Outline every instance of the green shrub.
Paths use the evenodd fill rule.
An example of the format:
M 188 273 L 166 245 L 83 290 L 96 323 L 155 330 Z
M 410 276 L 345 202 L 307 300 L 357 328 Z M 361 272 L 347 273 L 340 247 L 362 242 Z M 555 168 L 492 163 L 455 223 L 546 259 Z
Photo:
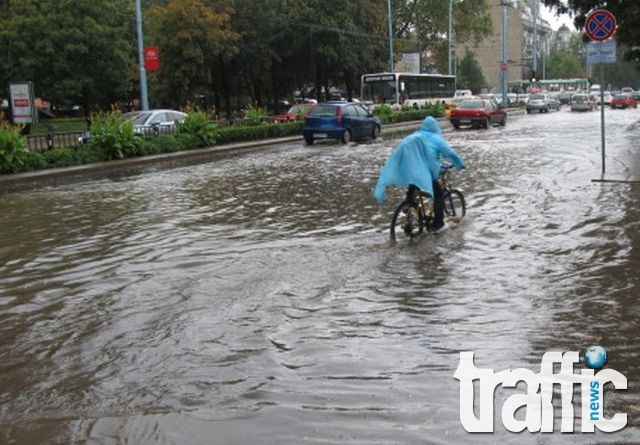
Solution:
M 42 153 L 48 167 L 53 168 L 57 168 L 73 166 L 79 164 L 76 154 L 76 150 L 74 148 L 70 148 L 56 148 Z
M 91 132 L 92 138 L 90 144 L 95 147 L 99 147 L 106 155 L 107 159 L 121 159 L 135 155 L 137 150 L 138 138 L 134 133 L 134 127 L 132 121 L 123 121 L 119 119 L 120 113 L 116 112 L 112 112 L 105 115 L 99 115 L 93 118 L 91 126 Z
M 244 111 L 245 125 L 250 126 L 256 126 L 265 123 L 265 119 L 268 115 L 267 110 L 263 108 L 252 105 L 249 105 Z
M 221 128 L 216 131 L 216 144 L 223 144 L 246 141 L 289 136 L 296 135 L 302 135 L 303 121 L 295 121 L 277 124 L 256 126 L 236 126 L 225 128 Z
M 0 125 L 0 173 L 9 173 L 22 171 L 27 151 L 27 142 L 25 137 L 20 134 L 20 128 L 15 126 L 10 126 Z
M 102 162 L 108 160 L 107 156 L 101 148 L 90 144 L 86 145 L 83 145 L 75 149 L 75 154 L 76 160 L 78 165 L 90 164 L 93 163 Z
M 186 134 L 194 136 L 198 143 L 193 148 L 212 145 L 215 144 L 215 138 L 216 126 L 210 122 L 207 113 L 199 111 L 189 111 L 186 119 L 182 122 L 177 124 L 179 134 Z
M 391 106 L 387 104 L 382 104 L 374 108 L 374 113 L 380 120 L 383 125 L 392 122 L 392 119 L 394 112 Z
M 40 170 L 44 169 L 48 167 L 47 163 L 41 151 L 33 150 L 27 150 L 24 155 L 22 167 L 20 171 L 33 171 Z

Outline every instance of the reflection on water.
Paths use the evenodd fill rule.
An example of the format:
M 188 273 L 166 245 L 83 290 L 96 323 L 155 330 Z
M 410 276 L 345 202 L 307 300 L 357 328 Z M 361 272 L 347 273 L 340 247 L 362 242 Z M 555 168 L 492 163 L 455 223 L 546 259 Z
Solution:
M 468 199 L 469 217 L 446 231 L 408 244 L 389 245 L 386 230 L 392 210 L 404 192 L 392 191 L 386 204 L 379 208 L 370 195 L 377 175 L 396 139 L 346 147 L 334 144 L 249 154 L 205 164 L 0 196 L 0 441 L 6 443 L 284 444 L 289 443 L 496 443 L 572 443 L 580 438 L 569 435 L 507 435 L 497 416 L 496 435 L 468 435 L 460 426 L 458 381 L 452 378 L 462 351 L 475 351 L 477 367 L 501 370 L 523 367 L 537 371 L 544 351 L 572 351 L 597 343 L 608 349 L 610 367 L 623 373 L 629 381 L 629 391 L 607 392 L 607 413 L 628 412 L 630 425 L 620 433 L 584 436 L 593 443 L 637 443 L 639 352 L 634 338 L 638 328 L 639 213 L 640 189 L 637 185 L 591 183 L 600 172 L 600 149 L 598 128 L 593 115 L 564 112 L 512 119 L 507 127 L 449 134 L 470 167 L 455 177 Z M 609 175 L 633 180 L 640 158 L 625 141 L 638 131 L 632 110 L 609 122 L 608 135 L 621 134 L 608 144 Z

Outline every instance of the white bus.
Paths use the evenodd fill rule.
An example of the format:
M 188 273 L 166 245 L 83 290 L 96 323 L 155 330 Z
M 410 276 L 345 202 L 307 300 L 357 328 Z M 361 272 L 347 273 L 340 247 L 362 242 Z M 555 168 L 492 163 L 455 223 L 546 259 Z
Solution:
M 441 102 L 449 102 L 454 96 L 456 89 L 456 77 L 451 75 L 428 74 L 394 73 L 385 72 L 361 75 L 361 95 L 360 100 L 368 104 L 378 105 L 386 103 L 397 109 L 403 106 L 418 108 L 430 103 Z

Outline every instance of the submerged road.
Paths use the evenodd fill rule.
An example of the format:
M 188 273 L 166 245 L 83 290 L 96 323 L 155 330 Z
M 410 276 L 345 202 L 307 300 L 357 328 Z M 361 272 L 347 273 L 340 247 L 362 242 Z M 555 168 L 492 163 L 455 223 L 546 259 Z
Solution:
M 370 143 L 303 145 L 301 140 L 257 151 L 224 156 L 207 163 L 160 168 L 0 195 L 0 442 L 10 444 L 405 444 L 640 443 L 640 364 L 638 302 L 640 259 L 640 187 L 632 183 L 600 183 L 600 114 L 563 111 L 511 117 L 506 127 L 446 132 L 469 166 L 453 178 L 468 198 L 468 215 L 460 224 L 412 243 L 389 244 L 387 227 L 402 190 L 389 191 L 387 203 L 379 207 L 370 195 L 381 167 L 401 135 L 388 135 Z M 555 433 L 509 433 L 502 424 L 501 409 L 510 392 L 500 386 L 495 392 L 494 434 L 467 434 L 460 422 L 460 382 L 454 378 L 462 351 L 474 351 L 476 367 L 498 371 L 523 367 L 537 374 L 545 351 L 581 351 L 594 343 L 608 350 L 607 367 L 622 373 L 628 381 L 627 391 L 606 388 L 604 417 L 626 412 L 629 425 L 618 433 L 581 433 L 580 387 L 574 387 L 575 434 L 561 434 L 560 384 L 554 397 Z M 640 111 L 607 109 L 607 179 L 640 180 Z M 526 385 L 512 391 L 524 395 Z M 524 408 L 515 417 L 524 420 Z

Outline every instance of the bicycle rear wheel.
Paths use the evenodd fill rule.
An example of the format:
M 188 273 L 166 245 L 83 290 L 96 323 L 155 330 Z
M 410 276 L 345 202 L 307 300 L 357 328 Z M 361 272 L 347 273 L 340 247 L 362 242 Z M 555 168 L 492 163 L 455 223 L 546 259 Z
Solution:
M 458 190 L 456 189 L 444 190 L 444 209 L 446 217 L 454 219 L 460 219 L 465 216 L 466 212 L 466 203 L 463 194 Z
M 390 231 L 390 239 L 395 242 L 400 238 L 413 238 L 421 234 L 425 228 L 425 224 L 419 207 L 416 202 L 405 200 L 396 209 L 391 220 Z

